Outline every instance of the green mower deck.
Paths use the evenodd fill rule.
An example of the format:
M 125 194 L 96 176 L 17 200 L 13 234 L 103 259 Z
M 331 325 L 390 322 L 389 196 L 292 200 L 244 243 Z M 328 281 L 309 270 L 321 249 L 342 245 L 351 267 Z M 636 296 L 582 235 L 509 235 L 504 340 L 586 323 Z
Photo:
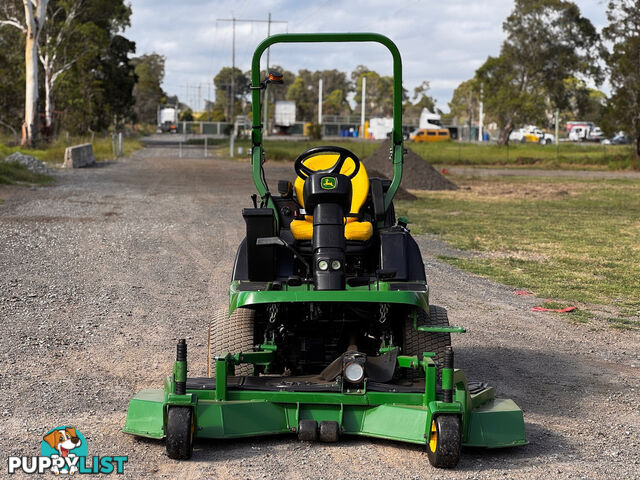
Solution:
M 436 366 L 427 353 L 420 361 L 418 357 L 398 356 L 398 367 L 424 372 L 424 391 L 408 393 L 389 391 L 371 391 L 366 383 L 362 389 L 351 389 L 340 380 L 316 387 L 332 391 L 296 391 L 296 377 L 276 378 L 283 381 L 282 386 L 267 390 L 240 389 L 243 377 L 228 376 L 234 365 L 242 363 L 266 363 L 273 354 L 272 350 L 221 356 L 216 359 L 215 378 L 186 378 L 186 361 L 176 361 L 173 375 L 165 379 L 164 389 L 146 389 L 139 392 L 130 402 L 124 432 L 140 436 L 161 439 L 166 436 L 166 421 L 168 410 L 173 407 L 188 407 L 194 411 L 194 437 L 218 439 L 296 433 L 302 419 L 318 422 L 337 422 L 339 434 L 359 435 L 426 445 L 429 440 L 429 430 L 433 418 L 439 415 L 454 415 L 461 418 L 463 446 L 496 448 L 526 445 L 522 412 L 512 400 L 495 398 L 493 388 L 483 386 L 470 393 L 463 371 L 456 369 L 443 369 L 441 390 L 436 388 Z M 182 383 L 186 389 L 185 394 L 177 394 L 175 388 Z M 452 391 L 450 403 L 443 401 L 444 392 Z M 393 384 L 384 388 L 393 391 Z

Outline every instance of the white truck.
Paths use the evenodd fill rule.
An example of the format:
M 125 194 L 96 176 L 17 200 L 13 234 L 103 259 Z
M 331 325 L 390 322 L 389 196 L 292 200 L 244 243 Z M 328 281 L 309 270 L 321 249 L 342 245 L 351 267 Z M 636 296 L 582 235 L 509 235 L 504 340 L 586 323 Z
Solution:
M 443 129 L 441 117 L 439 114 L 431 112 L 426 108 L 423 108 L 419 120 L 419 129 Z
M 274 118 L 276 127 L 290 127 L 296 123 L 296 106 L 295 102 L 291 101 L 276 101 L 275 106 L 275 111 Z
M 570 141 L 576 141 L 574 142 L 584 141 L 599 142 L 604 139 L 604 134 L 600 128 L 601 127 L 579 126 L 573 126 L 569 132 L 568 137 Z
M 177 133 L 177 126 L 179 110 L 175 107 L 162 106 L 158 106 L 157 113 L 157 123 L 158 131 L 160 132 Z

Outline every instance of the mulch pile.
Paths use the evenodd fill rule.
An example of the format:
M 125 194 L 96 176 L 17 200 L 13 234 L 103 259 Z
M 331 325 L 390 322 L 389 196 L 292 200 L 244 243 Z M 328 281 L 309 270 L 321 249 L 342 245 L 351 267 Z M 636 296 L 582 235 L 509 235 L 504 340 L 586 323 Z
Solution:
M 407 148 L 407 152 L 404 156 L 403 175 L 401 186 L 398 192 L 398 199 L 410 199 L 401 197 L 401 190 L 405 189 L 426 190 L 457 190 L 458 186 L 445 177 L 433 167 L 425 160 L 409 148 Z M 388 140 L 383 142 L 379 148 L 369 157 L 363 160 L 363 162 L 370 176 L 377 176 L 391 179 L 393 176 L 393 167 L 390 157 L 391 140 Z M 402 195 L 407 194 L 415 199 L 415 197 L 405 190 Z

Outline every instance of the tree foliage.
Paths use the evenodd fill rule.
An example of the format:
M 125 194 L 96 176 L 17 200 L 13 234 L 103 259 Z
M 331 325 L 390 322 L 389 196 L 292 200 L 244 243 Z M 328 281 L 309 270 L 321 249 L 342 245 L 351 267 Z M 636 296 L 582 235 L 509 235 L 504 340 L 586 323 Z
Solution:
M 640 0 L 611 0 L 608 5 L 607 14 L 609 24 L 603 31 L 603 37 L 613 43 L 613 49 L 605 54 L 612 94 L 607 104 L 605 115 L 606 119 L 605 126 L 610 132 L 616 129 L 623 130 L 628 133 L 635 144 L 634 153 L 634 164 L 636 168 L 640 167 Z
M 510 132 L 518 123 L 537 123 L 546 121 L 547 113 L 554 110 L 567 108 L 570 102 L 571 93 L 566 87 L 565 79 L 574 76 L 588 76 L 600 82 L 601 74 L 596 59 L 599 53 L 599 35 L 589 20 L 581 15 L 579 8 L 575 3 L 562 0 L 516 0 L 513 11 L 503 24 L 503 29 L 507 35 L 498 58 L 489 57 L 476 73 L 476 79 L 484 85 L 484 101 L 486 112 L 499 124 L 500 130 L 499 143 L 506 143 Z
M 250 81 L 248 75 L 244 73 L 237 67 L 233 71 L 233 76 L 231 67 L 223 67 L 214 78 L 214 85 L 216 89 L 216 96 L 214 110 L 217 118 L 222 111 L 224 119 L 230 119 L 231 99 L 231 92 L 232 78 L 234 85 L 234 116 L 240 114 L 242 111 L 245 98 L 249 92 L 249 87 Z
M 157 115 L 157 108 L 165 96 L 161 86 L 164 77 L 165 69 L 165 57 L 155 53 L 143 55 L 131 60 L 137 80 L 133 90 L 133 96 L 135 100 L 134 109 L 134 113 L 137 120 L 142 123 L 155 123 Z
M 37 80 L 37 86 L 40 91 L 37 112 L 44 111 L 48 126 L 55 115 L 54 107 L 59 113 L 62 127 L 74 133 L 103 130 L 112 122 L 114 117 L 122 119 L 131 112 L 131 91 L 136 79 L 129 64 L 129 55 L 135 52 L 135 45 L 119 33 L 130 24 L 131 8 L 124 0 L 49 0 L 46 4 L 46 15 L 40 25 L 41 33 L 38 39 L 38 59 L 42 73 Z M 4 27 L 0 30 L 0 43 L 12 38 L 0 56 L 0 68 L 20 58 L 25 69 L 25 43 L 14 38 L 14 34 Z M 3 0 L 0 9 L 0 25 L 14 26 L 18 32 L 26 20 L 21 0 Z M 11 76 L 3 77 L 3 86 L 12 92 L 2 96 L 9 100 L 20 99 L 24 103 L 25 75 L 13 70 Z M 15 128 L 22 122 L 13 109 L 3 109 L 7 124 Z M 21 79 L 23 83 L 20 88 L 15 84 L 14 79 Z

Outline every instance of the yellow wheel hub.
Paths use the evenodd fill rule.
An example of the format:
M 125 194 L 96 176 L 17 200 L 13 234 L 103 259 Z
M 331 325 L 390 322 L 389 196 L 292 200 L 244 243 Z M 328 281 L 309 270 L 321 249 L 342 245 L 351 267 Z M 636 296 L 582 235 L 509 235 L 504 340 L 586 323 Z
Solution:
M 431 425 L 429 439 L 429 447 L 432 452 L 435 452 L 438 440 L 437 428 L 436 427 L 435 420 L 432 420 Z

